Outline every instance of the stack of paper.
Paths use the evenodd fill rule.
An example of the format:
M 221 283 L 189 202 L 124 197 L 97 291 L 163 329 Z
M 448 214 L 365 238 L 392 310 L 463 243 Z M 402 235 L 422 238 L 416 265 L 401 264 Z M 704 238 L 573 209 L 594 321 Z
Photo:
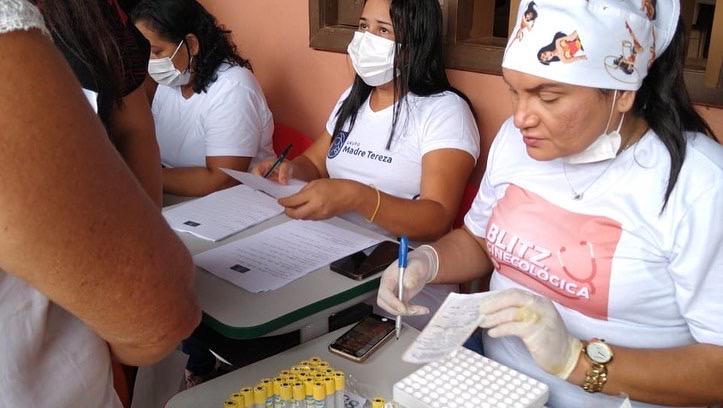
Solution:
M 283 185 L 276 182 L 250 173 L 227 169 L 221 169 L 228 175 L 247 186 L 266 193 L 271 196 L 278 199 L 292 195 L 296 193 L 308 183 L 297 179 L 291 179 L 287 185 Z
M 247 186 L 240 185 L 231 188 L 216 192 L 202 198 L 185 203 L 165 211 L 162 213 L 173 230 L 188 232 L 201 238 L 213 241 L 217 241 L 283 213 L 283 209 L 274 198 Z
M 314 221 L 292 220 L 239 240 L 229 243 L 194 256 L 194 263 L 208 271 L 248 291 L 255 293 L 277 289 L 338 259 L 381 242 L 382 238 L 371 238 L 354 230 L 350 223 L 337 218 L 324 221 Z

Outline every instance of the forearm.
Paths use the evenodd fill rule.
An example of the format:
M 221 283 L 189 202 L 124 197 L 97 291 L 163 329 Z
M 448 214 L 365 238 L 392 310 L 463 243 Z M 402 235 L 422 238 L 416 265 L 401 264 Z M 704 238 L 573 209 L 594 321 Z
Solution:
M 723 388 L 720 380 L 723 373 L 723 347 L 704 344 L 696 344 L 688 346 L 666 349 L 634 349 L 612 346 L 615 358 L 608 365 L 608 380 L 602 392 L 612 395 L 627 394 L 633 400 L 666 405 L 706 405 L 723 402 Z M 582 355 L 575 369 L 567 381 L 582 386 L 586 373 L 591 368 L 589 360 Z
M 321 173 L 314 163 L 308 157 L 304 155 L 300 155 L 293 160 L 291 162 L 293 166 L 293 170 L 292 177 L 299 180 L 308 181 L 314 180 L 322 177 Z
M 165 193 L 191 197 L 200 196 L 204 196 L 211 193 L 238 184 L 234 180 L 217 168 L 210 169 L 206 167 L 181 167 L 177 168 L 163 168 L 163 189 Z
M 351 183 L 352 187 L 347 190 L 353 204 L 351 209 L 368 220 L 373 216 L 373 222 L 396 236 L 406 235 L 413 240 L 430 241 L 438 238 L 450 231 L 453 214 L 446 210 L 443 205 L 435 201 L 426 199 L 412 200 L 399 198 L 379 191 L 378 196 L 375 188 L 350 180 L 344 180 L 345 183 Z
M 489 258 L 477 239 L 468 231 L 463 228 L 454 230 L 437 241 L 432 244 L 439 256 L 439 271 L 433 283 L 455 283 L 468 282 L 487 275 L 494 269 Z

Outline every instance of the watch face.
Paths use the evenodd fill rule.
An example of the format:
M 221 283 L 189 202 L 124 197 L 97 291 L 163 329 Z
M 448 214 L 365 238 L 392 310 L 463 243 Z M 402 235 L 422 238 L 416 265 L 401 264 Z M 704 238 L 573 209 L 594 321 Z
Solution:
M 608 345 L 603 342 L 599 342 L 595 341 L 588 344 L 586 348 L 586 353 L 594 362 L 603 364 L 609 362 L 612 358 L 612 351 Z

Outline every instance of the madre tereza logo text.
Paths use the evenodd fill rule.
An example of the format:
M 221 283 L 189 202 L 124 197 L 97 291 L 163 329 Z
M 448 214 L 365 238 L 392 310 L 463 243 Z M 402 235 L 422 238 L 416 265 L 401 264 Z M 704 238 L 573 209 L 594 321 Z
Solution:
M 393 158 L 390 156 L 379 154 L 371 150 L 366 149 L 362 149 L 358 147 L 354 147 L 347 145 L 342 147 L 342 152 L 360 157 L 387 163 L 392 163 Z

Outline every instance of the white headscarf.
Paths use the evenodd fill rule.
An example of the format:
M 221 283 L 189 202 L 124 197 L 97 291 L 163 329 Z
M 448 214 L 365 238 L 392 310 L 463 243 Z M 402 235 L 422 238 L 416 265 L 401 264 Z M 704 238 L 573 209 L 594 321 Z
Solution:
M 518 11 L 517 23 L 512 32 L 504 55 L 502 67 L 564 83 L 596 88 L 626 90 L 638 90 L 655 58 L 663 53 L 673 38 L 680 14 L 680 2 L 676 0 L 523 0 Z

